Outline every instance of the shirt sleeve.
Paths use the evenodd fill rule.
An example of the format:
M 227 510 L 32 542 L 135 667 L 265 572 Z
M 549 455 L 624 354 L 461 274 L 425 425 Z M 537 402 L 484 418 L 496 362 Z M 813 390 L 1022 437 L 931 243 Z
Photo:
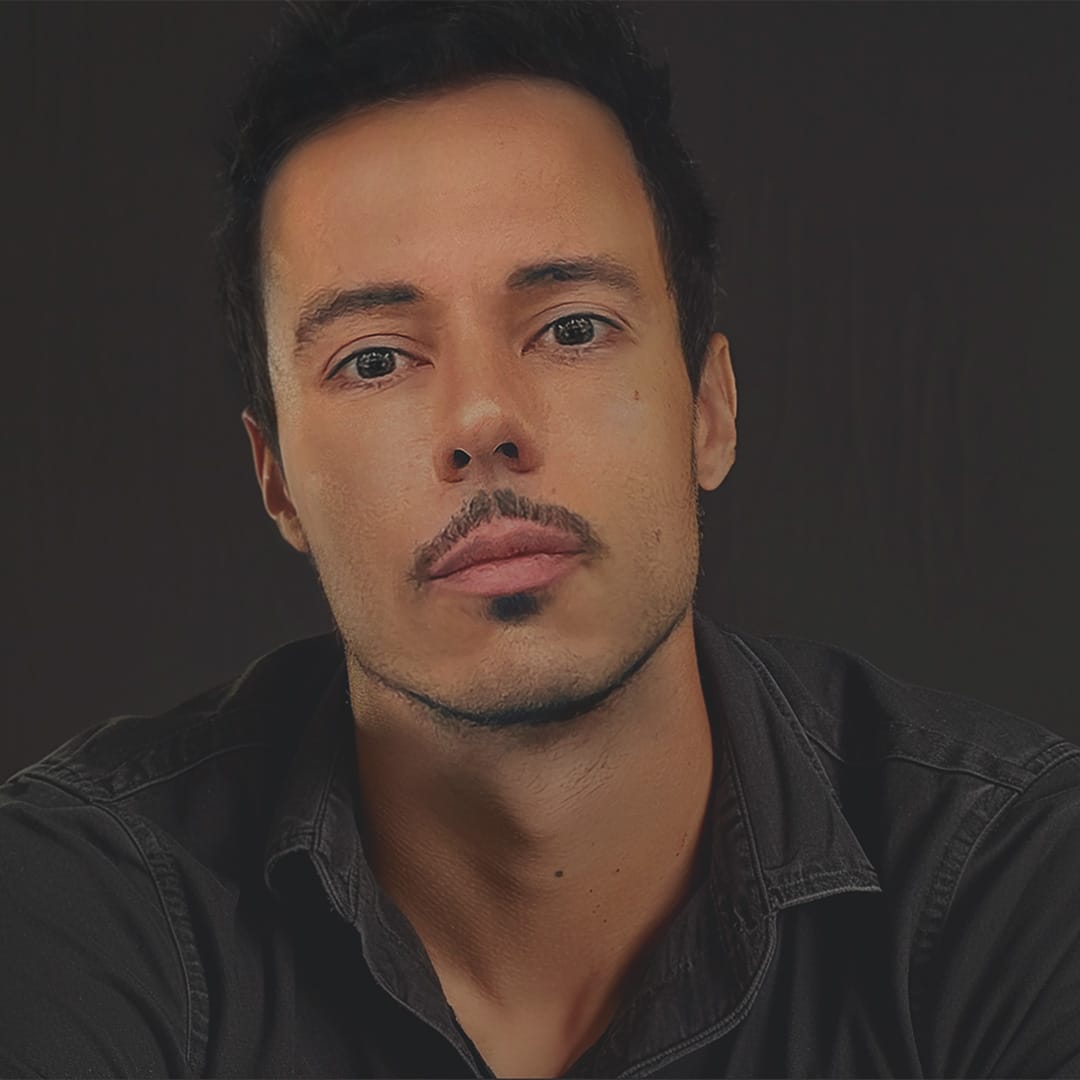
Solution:
M 1080 757 L 1073 756 L 1050 768 L 997 814 L 977 839 L 962 870 L 926 981 L 928 991 L 926 1076 L 1080 1077 Z
M 183 969 L 164 905 L 142 853 L 118 817 L 105 808 L 89 805 L 39 782 L 19 780 L 0 788 L 0 1075 L 64 1077 L 191 1076 L 185 1057 L 187 1006 Z

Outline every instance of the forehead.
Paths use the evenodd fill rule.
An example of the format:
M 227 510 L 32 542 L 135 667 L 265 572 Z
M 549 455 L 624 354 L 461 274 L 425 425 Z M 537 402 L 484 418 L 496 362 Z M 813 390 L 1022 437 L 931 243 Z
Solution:
M 261 240 L 269 328 L 272 313 L 285 317 L 314 289 L 364 279 L 407 279 L 419 281 L 428 293 L 452 297 L 463 290 L 494 290 L 503 284 L 509 266 L 560 251 L 608 253 L 634 265 L 649 288 L 663 275 L 650 206 L 635 168 L 632 150 L 616 117 L 600 101 L 559 81 L 533 78 L 498 78 L 407 102 L 384 102 L 341 120 L 297 146 L 278 167 L 264 198 Z

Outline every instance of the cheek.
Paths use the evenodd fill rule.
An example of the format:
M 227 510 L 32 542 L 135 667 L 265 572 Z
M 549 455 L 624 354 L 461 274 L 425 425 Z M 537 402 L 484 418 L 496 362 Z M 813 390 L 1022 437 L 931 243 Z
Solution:
M 691 455 L 691 429 L 687 411 L 670 389 L 642 380 L 608 397 L 589 432 L 587 456 L 592 458 L 587 468 L 592 497 L 601 499 L 608 512 L 619 520 L 621 533 L 647 558 L 669 563 L 668 549 L 685 546 L 687 530 L 697 528 Z
M 608 392 L 598 405 L 589 437 L 619 447 L 618 453 L 628 465 L 632 461 L 641 481 L 648 487 L 655 481 L 668 486 L 680 476 L 689 473 L 692 436 L 688 385 L 684 395 L 682 384 L 646 371 L 613 392 Z
M 286 428 L 282 425 L 283 451 L 289 476 L 292 500 L 313 543 L 322 535 L 333 547 L 343 537 L 357 537 L 365 532 L 365 523 L 379 520 L 392 500 L 389 493 L 400 476 L 389 472 L 393 465 L 392 442 L 370 433 L 358 439 L 355 431 L 325 410 L 318 415 L 313 408 L 307 415 L 299 413 L 293 415 L 294 429 L 304 434 L 286 444 Z M 398 455 L 395 466 L 400 469 L 404 463 Z

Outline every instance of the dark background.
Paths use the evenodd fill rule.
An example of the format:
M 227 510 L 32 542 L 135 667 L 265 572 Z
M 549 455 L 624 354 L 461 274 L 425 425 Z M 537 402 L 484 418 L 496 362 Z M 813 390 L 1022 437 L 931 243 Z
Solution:
M 1077 315 L 1080 310 L 1080 169 L 1077 159 L 1079 5 L 743 4 L 642 3 L 645 42 L 672 61 L 678 126 L 724 215 L 732 348 L 739 387 L 739 461 L 721 488 L 707 496 L 701 607 L 721 621 L 758 633 L 794 634 L 844 645 L 899 677 L 990 701 L 1080 741 L 1080 718 L 1072 702 L 1077 596 Z M 283 542 L 263 508 L 239 414 L 244 404 L 215 307 L 210 233 L 215 217 L 213 134 L 250 53 L 258 52 L 275 9 L 259 4 L 0 4 L 0 88 L 4 105 L 0 193 L 5 216 L 3 454 L 9 607 L 0 778 L 109 715 L 158 711 L 232 675 L 277 644 L 333 628 L 329 611 L 307 562 Z

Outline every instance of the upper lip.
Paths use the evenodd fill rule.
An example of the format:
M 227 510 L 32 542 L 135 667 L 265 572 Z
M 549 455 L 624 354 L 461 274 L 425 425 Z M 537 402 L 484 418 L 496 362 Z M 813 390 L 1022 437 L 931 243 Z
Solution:
M 559 554 L 583 551 L 583 544 L 579 538 L 556 528 L 532 523 L 512 522 L 499 522 L 479 527 L 432 564 L 428 572 L 430 578 L 444 577 L 469 565 L 528 554 L 543 553 Z

